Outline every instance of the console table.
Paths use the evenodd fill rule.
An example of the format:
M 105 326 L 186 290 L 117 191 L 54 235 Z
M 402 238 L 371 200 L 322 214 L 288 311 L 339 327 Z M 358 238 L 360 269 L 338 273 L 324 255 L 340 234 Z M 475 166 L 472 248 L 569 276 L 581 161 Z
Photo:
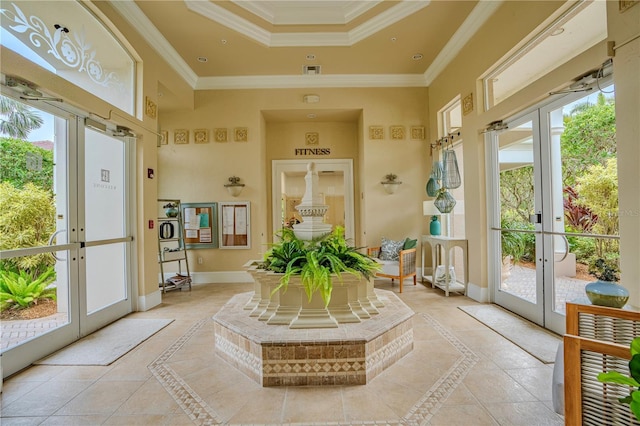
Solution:
M 449 292 L 461 292 L 466 295 L 468 282 L 468 255 L 467 257 L 468 244 L 466 239 L 460 238 L 441 236 L 423 235 L 422 240 L 421 254 L 422 258 L 422 274 L 423 284 L 425 279 L 429 280 L 432 284 L 432 288 L 437 287 L 444 290 L 446 296 L 449 296 Z M 456 247 L 462 248 L 464 273 L 462 283 L 458 282 L 450 282 L 449 269 L 451 263 L 450 250 Z M 432 276 L 424 275 L 425 261 L 425 245 L 430 244 L 432 255 Z M 445 269 L 445 279 L 444 283 L 437 283 L 434 275 L 438 265 L 443 265 Z

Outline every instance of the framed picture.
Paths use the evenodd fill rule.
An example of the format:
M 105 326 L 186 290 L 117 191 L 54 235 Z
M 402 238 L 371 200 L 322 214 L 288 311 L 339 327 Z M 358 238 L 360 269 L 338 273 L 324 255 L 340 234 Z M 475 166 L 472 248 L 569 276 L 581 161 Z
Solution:
M 217 213 L 218 215 L 217 203 L 182 203 L 184 227 L 184 240 L 186 249 L 213 248 L 218 248 L 218 224 Z
M 219 210 L 219 240 L 221 249 L 249 249 L 251 240 L 250 229 L 250 202 L 218 202 Z

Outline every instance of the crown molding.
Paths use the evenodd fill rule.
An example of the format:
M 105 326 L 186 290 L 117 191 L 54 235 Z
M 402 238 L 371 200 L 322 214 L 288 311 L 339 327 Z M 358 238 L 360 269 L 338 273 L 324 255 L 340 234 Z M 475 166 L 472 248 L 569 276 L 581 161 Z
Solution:
M 235 4 L 240 7 L 268 22 L 273 25 L 327 25 L 325 24 L 337 25 L 346 24 L 377 5 L 383 0 L 353 1 L 344 2 L 338 11 L 336 7 L 331 7 L 329 11 L 326 7 L 318 6 L 319 1 L 311 2 L 290 2 L 285 6 L 275 6 L 272 2 L 268 2 L 261 0 L 230 0 Z
M 439 54 L 424 74 L 376 75 L 256 76 L 230 77 L 199 77 L 188 65 L 132 0 L 121 0 L 111 3 L 115 10 L 122 15 L 184 80 L 195 90 L 226 89 L 343 87 L 427 87 L 440 74 L 478 30 L 505 0 L 481 0 Z M 412 13 L 428 5 L 430 0 L 404 2 L 412 9 L 399 10 L 400 5 L 394 7 L 348 33 L 318 33 L 316 40 L 325 39 L 310 45 L 317 46 L 330 44 L 341 46 L 352 44 Z M 252 31 L 262 44 L 278 46 L 303 46 L 311 44 L 293 44 L 301 41 L 298 34 L 279 34 L 275 37 L 270 33 L 246 21 L 250 25 L 242 32 Z M 209 8 L 220 9 L 221 16 L 241 19 L 211 2 L 184 0 L 186 4 L 199 8 Z M 307 38 L 306 43 L 312 42 Z
M 415 1 L 404 1 L 371 19 L 359 26 L 349 32 L 350 40 L 354 44 L 399 21 L 429 5 L 431 0 L 417 0 Z
M 136 4 L 131 0 L 121 0 L 119 1 L 110 2 L 111 6 L 127 20 L 140 34 L 159 55 L 192 87 L 195 87 L 198 77 L 178 53 L 164 37 Z
M 217 90 L 240 89 L 275 89 L 298 88 L 334 88 L 397 87 L 426 87 L 424 74 L 392 74 L 386 75 L 360 74 L 358 75 L 317 75 L 311 76 L 307 75 L 255 76 L 229 77 L 203 77 L 198 79 L 195 90 Z
M 194 0 L 184 0 L 186 7 L 190 10 L 242 34 L 266 46 L 270 46 L 272 33 L 259 26 L 254 24 L 247 20 L 236 15 L 228 10 L 208 1 Z
M 502 4 L 504 0 L 480 0 L 469 15 L 436 57 L 424 74 L 426 85 L 430 85 L 433 81 L 459 53 L 480 28 L 488 19 Z
M 368 37 L 429 5 L 431 0 L 421 0 L 403 1 L 355 28 L 349 31 L 329 33 L 324 32 L 312 33 L 273 33 L 211 2 L 198 0 L 184 0 L 186 7 L 192 11 L 242 34 L 268 47 L 334 46 L 350 46 Z

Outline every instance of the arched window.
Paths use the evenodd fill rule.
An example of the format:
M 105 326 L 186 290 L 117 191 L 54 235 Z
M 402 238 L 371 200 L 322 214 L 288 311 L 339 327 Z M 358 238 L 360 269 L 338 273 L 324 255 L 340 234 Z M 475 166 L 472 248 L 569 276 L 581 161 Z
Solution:
M 135 94 L 135 61 L 110 30 L 89 10 L 79 2 L 74 1 L 54 2 L 23 1 L 3 1 L 1 12 L 1 45 L 12 50 L 28 59 L 126 112 L 134 116 Z

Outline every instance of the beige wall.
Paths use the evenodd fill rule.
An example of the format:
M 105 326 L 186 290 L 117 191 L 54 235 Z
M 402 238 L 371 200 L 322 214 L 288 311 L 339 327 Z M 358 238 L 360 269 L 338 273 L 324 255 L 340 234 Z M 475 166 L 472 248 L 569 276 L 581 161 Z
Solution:
M 35 65 L 8 49 L 0 47 L 0 60 L 2 74 L 18 76 L 33 83 L 50 94 L 61 98 L 68 104 L 132 129 L 138 136 L 136 147 L 136 173 L 135 180 L 137 199 L 133 234 L 135 239 L 136 251 L 136 259 L 134 283 L 139 297 L 158 292 L 157 229 L 148 229 L 148 221 L 156 219 L 157 180 L 145 177 L 148 168 L 157 169 L 157 119 L 143 114 L 145 97 L 157 104 L 158 85 L 162 82 L 172 91 L 181 95 L 175 97 L 175 102 L 184 107 L 193 104 L 193 92 L 187 84 L 121 17 L 105 2 L 100 2 L 96 5 L 88 4 L 97 15 L 111 21 L 116 33 L 125 38 L 124 44 L 128 46 L 138 64 L 137 73 L 143 84 L 137 88 L 136 112 L 133 116 L 115 108 L 63 79 Z
M 426 178 L 424 165 L 428 154 L 427 140 L 411 140 L 409 132 L 411 126 L 424 126 L 427 118 L 427 88 L 384 89 L 315 89 L 322 100 L 311 108 L 316 111 L 340 109 L 355 112 L 353 121 L 301 122 L 292 114 L 291 122 L 281 118 L 288 110 L 312 109 L 301 101 L 307 90 L 233 90 L 197 91 L 194 110 L 175 110 L 160 116 L 161 128 L 170 132 L 169 144 L 160 148 L 158 156 L 158 183 L 160 198 L 178 198 L 185 202 L 222 201 L 230 199 L 223 186 L 229 176 L 234 175 L 241 177 L 246 186 L 239 199 L 252 202 L 252 248 L 247 250 L 200 249 L 189 254 L 192 258 L 203 257 L 203 263 L 189 262 L 195 272 L 238 271 L 247 260 L 260 257 L 272 240 L 271 217 L 271 160 L 278 159 L 348 158 L 354 160 L 354 175 L 356 218 L 366 216 L 367 226 L 356 220 L 356 246 L 378 244 L 381 236 L 398 239 L 408 236 L 416 238 L 423 233 L 425 222 L 420 212 Z M 176 145 L 172 142 L 174 129 L 203 129 L 226 128 L 230 130 L 236 127 L 248 127 L 250 140 L 245 143 L 236 142 L 197 144 Z M 319 132 L 320 144 L 316 147 L 332 149 L 329 156 L 295 156 L 294 148 L 306 148 L 305 132 Z M 395 173 L 403 183 L 396 194 L 389 195 L 384 192 L 380 183 L 387 173 Z M 390 125 L 404 125 L 407 135 L 404 140 L 390 140 Z M 385 127 L 385 140 L 370 140 L 368 128 L 373 125 Z M 264 111 L 278 111 L 279 121 L 270 121 L 263 116 Z
M 427 231 L 428 219 L 422 216 L 421 203 L 427 198 L 424 189 L 430 171 L 429 142 L 436 139 L 436 112 L 456 96 L 474 95 L 474 111 L 463 117 L 466 231 L 469 242 L 470 281 L 481 289 L 488 289 L 484 149 L 484 141 L 480 131 L 491 121 L 502 119 L 546 97 L 549 92 L 588 70 L 600 65 L 607 56 L 605 44 L 598 45 L 486 112 L 482 110 L 479 79 L 490 67 L 519 46 L 520 40 L 557 14 L 562 2 L 535 2 L 520 1 L 504 3 L 429 88 L 345 89 L 313 89 L 313 93 L 320 95 L 321 102 L 310 106 L 302 103 L 302 96 L 310 91 L 300 89 L 195 91 L 105 2 L 97 3 L 100 9 L 127 39 L 142 64 L 138 69 L 144 83 L 138 92 L 137 117 L 123 113 L 5 49 L 1 50 L 2 72 L 23 77 L 76 105 L 131 128 L 141 136 L 137 145 L 136 174 L 138 195 L 136 228 L 138 293 L 143 296 L 157 291 L 157 257 L 156 230 L 149 230 L 146 223 L 156 217 L 156 198 L 176 197 L 186 201 L 216 201 L 233 200 L 222 187 L 230 175 L 240 176 L 247 187 L 239 198 L 252 202 L 252 248 L 248 250 L 196 250 L 191 260 L 196 272 L 240 270 L 245 260 L 259 256 L 271 239 L 270 219 L 270 161 L 278 148 L 273 146 L 277 129 L 286 144 L 281 147 L 283 155 L 294 146 L 302 145 L 300 137 L 308 125 L 293 121 L 285 125 L 268 122 L 261 113 L 270 110 L 342 109 L 362 111 L 359 117 L 343 129 L 340 121 L 317 126 L 322 146 L 348 133 L 348 145 L 334 153 L 354 157 L 358 234 L 357 245 L 376 245 L 382 235 L 390 238 L 417 237 Z M 640 238 L 640 195 L 637 184 L 640 180 L 640 146 L 638 142 L 640 115 L 640 90 L 638 86 L 640 41 L 636 40 L 617 50 L 614 62 L 616 90 L 620 185 L 620 210 L 630 214 L 621 217 L 623 283 L 632 290 L 632 303 L 640 305 L 638 249 Z M 161 126 L 163 130 L 189 129 L 193 138 L 193 129 L 248 127 L 249 142 L 173 145 L 172 134 L 168 144 L 157 150 L 155 131 Z M 638 34 L 640 23 L 640 6 L 635 6 L 622 15 L 617 9 L 618 1 L 608 3 L 610 40 L 621 43 Z M 389 130 L 390 125 L 403 125 L 408 132 L 411 126 L 425 125 L 427 140 L 390 141 Z M 380 183 L 386 173 L 395 173 L 403 183 L 395 195 L 386 195 Z M 155 119 L 142 114 L 145 96 L 160 106 L 159 118 Z M 385 140 L 369 140 L 369 127 L 378 125 L 385 127 Z M 146 168 L 157 169 L 156 179 L 146 179 Z M 194 256 L 203 257 L 203 264 L 198 266 Z M 159 99 L 158 90 L 165 92 Z
M 350 159 L 354 161 L 354 175 L 358 176 L 359 169 L 356 160 L 359 156 L 358 145 L 358 130 L 356 121 L 348 122 L 269 122 L 265 130 L 266 144 L 266 165 L 269 181 L 272 174 L 272 160 L 301 159 L 313 160 L 314 158 L 339 159 Z M 323 148 L 330 149 L 331 155 L 323 156 L 313 155 L 295 156 L 295 148 Z M 319 144 L 315 146 L 305 146 L 305 136 L 306 132 L 317 132 L 319 136 Z M 269 196 L 268 212 L 272 213 L 272 197 L 271 185 L 268 185 L 267 192 Z M 271 236 L 274 231 L 272 227 L 272 217 L 270 213 L 267 232 Z M 359 213 L 360 206 L 359 199 L 354 199 L 355 214 Z M 355 193 L 359 192 L 358 182 L 354 181 L 354 188 Z M 359 225 L 357 221 L 355 232 L 358 235 Z M 304 184 L 301 189 L 304 194 Z
M 614 61 L 614 81 L 616 89 L 616 132 L 618 156 L 620 243 L 622 276 L 621 283 L 631 291 L 630 304 L 640 307 L 640 249 L 640 124 L 640 37 L 640 5 L 635 5 L 622 14 L 618 9 L 618 2 L 607 2 L 607 16 L 609 32 L 609 38 L 616 46 Z
M 480 293 L 472 296 L 486 299 L 489 295 L 487 223 L 487 197 L 485 159 L 485 143 L 483 131 L 490 122 L 507 118 L 514 114 L 547 98 L 549 93 L 588 71 L 599 67 L 607 58 L 606 42 L 602 42 L 519 91 L 488 111 L 484 111 L 481 78 L 496 64 L 520 47 L 522 38 L 548 24 L 560 11 L 561 2 L 505 2 L 443 72 L 430 86 L 429 102 L 431 111 L 438 111 L 459 95 L 463 98 L 472 93 L 474 104 L 473 112 L 463 116 L 462 131 L 464 152 L 465 200 L 466 219 L 465 230 L 469 245 L 469 272 L 470 282 L 480 289 Z M 436 129 L 437 115 L 433 112 L 430 116 L 430 128 Z

